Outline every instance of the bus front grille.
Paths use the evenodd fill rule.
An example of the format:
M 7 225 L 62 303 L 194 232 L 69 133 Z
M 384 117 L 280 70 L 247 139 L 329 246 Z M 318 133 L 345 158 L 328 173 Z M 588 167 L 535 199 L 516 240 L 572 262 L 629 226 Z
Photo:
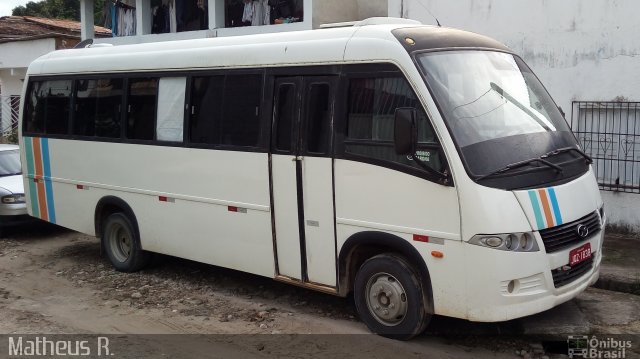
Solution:
M 582 224 L 588 228 L 588 238 L 600 231 L 601 227 L 600 218 L 596 211 L 588 215 L 575 221 L 539 231 L 547 253 L 557 252 L 584 240 L 587 237 L 582 237 L 578 234 L 577 227 Z
M 587 260 L 575 265 L 569 269 L 563 271 L 563 268 L 559 268 L 552 271 L 552 275 L 554 283 L 555 288 L 559 288 L 568 284 L 572 282 L 580 277 L 592 269 L 594 261 L 594 255 Z

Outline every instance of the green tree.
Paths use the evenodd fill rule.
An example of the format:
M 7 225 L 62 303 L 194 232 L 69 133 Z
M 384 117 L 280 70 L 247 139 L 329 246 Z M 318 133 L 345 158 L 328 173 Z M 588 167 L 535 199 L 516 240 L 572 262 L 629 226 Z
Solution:
M 56 19 L 64 19 L 80 21 L 80 0 L 42 0 L 38 1 L 30 1 L 24 6 L 19 6 L 13 9 L 12 15 L 17 16 L 31 16 Z M 105 0 L 94 0 L 94 5 L 95 9 L 94 14 L 94 20 L 97 25 L 100 25 L 104 23 L 104 14 Z

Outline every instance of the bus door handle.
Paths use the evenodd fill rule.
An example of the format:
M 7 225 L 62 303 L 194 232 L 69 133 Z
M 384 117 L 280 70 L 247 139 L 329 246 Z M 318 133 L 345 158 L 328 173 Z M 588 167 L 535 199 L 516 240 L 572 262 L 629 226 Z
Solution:
M 304 160 L 304 157 L 302 156 L 295 156 L 292 160 L 293 162 L 300 161 L 300 162 Z

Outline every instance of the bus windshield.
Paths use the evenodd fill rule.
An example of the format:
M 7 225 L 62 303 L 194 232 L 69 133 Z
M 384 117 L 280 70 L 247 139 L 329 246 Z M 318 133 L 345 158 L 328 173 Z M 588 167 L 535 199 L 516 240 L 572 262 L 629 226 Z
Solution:
M 472 178 L 480 180 L 495 172 L 510 166 L 538 158 L 558 149 L 576 147 L 576 140 L 558 108 L 537 78 L 520 58 L 508 53 L 475 50 L 471 51 L 451 51 L 424 53 L 416 57 L 426 76 L 426 79 L 451 133 L 459 149 L 467 170 Z M 575 170 L 564 173 L 556 167 L 541 165 L 539 161 L 531 161 L 531 165 L 537 171 L 556 171 L 564 179 L 568 175 L 576 175 Z M 555 160 L 578 160 L 579 154 L 572 154 Z M 511 174 L 503 171 L 502 176 L 507 177 Z M 531 185 L 526 183 L 520 183 L 521 187 Z

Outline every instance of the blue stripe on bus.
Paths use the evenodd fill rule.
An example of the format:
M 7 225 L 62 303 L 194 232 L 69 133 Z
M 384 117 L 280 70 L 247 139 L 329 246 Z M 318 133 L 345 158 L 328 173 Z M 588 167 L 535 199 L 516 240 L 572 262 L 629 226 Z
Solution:
M 537 229 L 541 229 L 545 228 L 545 223 L 542 216 L 540 208 L 540 206 L 536 192 L 536 191 L 532 190 L 528 191 L 528 192 L 536 219 Z
M 42 138 L 41 141 L 42 152 L 42 156 L 44 172 L 44 178 L 46 190 L 47 206 L 48 211 L 49 215 L 49 221 L 55 224 L 56 222 L 55 209 L 51 177 L 50 158 L 49 153 L 49 149 L 48 138 Z
M 555 191 L 553 188 L 550 188 L 547 190 L 551 201 L 555 217 L 556 223 L 556 225 L 560 225 L 563 223 L 561 214 Z

